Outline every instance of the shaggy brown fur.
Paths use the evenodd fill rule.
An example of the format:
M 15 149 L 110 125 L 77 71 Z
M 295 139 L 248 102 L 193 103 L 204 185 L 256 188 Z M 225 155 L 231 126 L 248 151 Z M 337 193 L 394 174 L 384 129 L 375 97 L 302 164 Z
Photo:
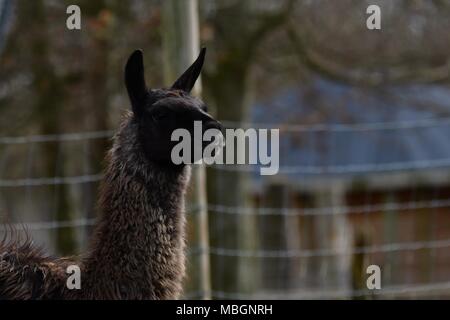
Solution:
M 130 116 L 124 123 L 108 156 L 110 165 L 107 169 L 100 200 L 100 206 L 107 219 L 101 219 L 95 232 L 93 245 L 89 255 L 83 262 L 85 273 L 84 288 L 91 288 L 82 295 L 86 298 L 167 299 L 176 298 L 181 291 L 181 281 L 184 274 L 184 226 L 185 222 L 183 198 L 189 178 L 189 167 L 173 168 L 160 167 L 147 161 L 136 136 L 136 124 Z
M 183 198 L 189 178 L 189 167 L 161 167 L 146 160 L 136 136 L 137 125 L 131 114 L 127 114 L 117 135 L 114 144 L 107 157 L 109 163 L 101 189 L 100 206 L 102 214 L 96 228 L 90 250 L 83 258 L 77 260 L 69 258 L 57 259 L 45 256 L 41 250 L 32 245 L 31 239 L 26 239 L 23 244 L 18 244 L 13 241 L 3 243 L 0 248 L 0 299 L 54 299 L 71 298 L 94 299 L 170 299 L 177 298 L 181 291 L 181 283 L 185 268 L 184 253 L 184 207 Z M 80 265 L 82 272 L 82 290 L 67 290 L 66 283 L 68 276 L 65 269 L 72 264 Z
M 22 243 L 16 235 L 15 237 L 15 232 L 11 232 L 9 241 L 4 238 L 0 245 L 0 300 L 9 299 L 18 299 L 22 300 L 51 298 L 58 299 L 62 299 L 64 295 L 65 282 L 67 277 L 66 270 L 67 266 L 71 263 L 69 258 L 56 259 L 45 255 L 41 249 L 34 246 L 29 236 Z
M 204 49 L 195 63 L 180 77 L 171 89 L 147 90 L 143 77 L 142 53 L 137 51 L 129 59 L 126 70 L 126 82 L 134 112 L 127 113 L 114 140 L 114 144 L 107 157 L 108 165 L 101 188 L 99 204 L 101 212 L 89 251 L 81 257 L 56 259 L 45 255 L 28 239 L 21 244 L 14 241 L 0 241 L 0 299 L 173 299 L 178 297 L 182 290 L 182 280 L 185 272 L 184 241 L 184 196 L 189 179 L 190 166 L 171 164 L 170 159 L 170 149 L 166 140 L 174 126 L 193 130 L 193 120 L 205 121 L 209 127 L 220 128 L 220 124 L 208 115 L 202 102 L 188 95 L 200 71 L 204 55 Z M 75 263 L 81 268 L 81 289 L 69 290 L 66 286 L 68 275 L 65 268 Z M 183 121 L 179 123 L 180 115 Z

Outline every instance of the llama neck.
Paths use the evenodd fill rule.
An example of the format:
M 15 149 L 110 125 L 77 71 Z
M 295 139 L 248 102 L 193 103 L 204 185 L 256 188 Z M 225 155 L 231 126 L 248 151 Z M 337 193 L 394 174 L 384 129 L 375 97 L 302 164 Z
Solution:
M 95 296 L 105 296 L 109 298 L 156 299 L 176 298 L 181 291 L 181 284 L 184 273 L 184 196 L 189 174 L 189 168 L 168 169 L 155 166 L 147 161 L 133 134 L 137 132 L 130 121 L 118 134 L 114 145 L 109 154 L 109 162 L 102 188 L 100 201 L 101 217 L 96 229 L 93 244 L 85 264 L 86 281 L 85 286 L 95 287 L 90 293 Z

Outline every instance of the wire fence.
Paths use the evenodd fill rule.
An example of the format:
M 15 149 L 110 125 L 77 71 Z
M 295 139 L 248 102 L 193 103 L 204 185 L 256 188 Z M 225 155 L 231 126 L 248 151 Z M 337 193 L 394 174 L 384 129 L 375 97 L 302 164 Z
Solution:
M 274 186 L 271 179 L 263 180 L 263 191 L 250 190 L 251 204 L 230 204 L 219 197 L 207 207 L 210 217 L 211 245 L 206 248 L 196 242 L 194 234 L 188 250 L 190 280 L 184 297 L 195 299 L 205 296 L 196 285 L 196 257 L 206 254 L 211 260 L 213 281 L 212 296 L 221 299 L 245 299 L 272 298 L 299 299 L 419 297 L 450 297 L 450 275 L 447 270 L 450 266 L 450 184 L 434 184 L 432 179 L 412 185 L 405 185 L 396 190 L 354 185 L 343 192 L 331 182 L 325 193 L 315 190 L 299 191 L 289 182 L 276 182 Z M 89 235 L 87 229 L 96 223 L 92 201 L 92 189 L 102 178 L 102 172 L 92 172 L 89 157 L 92 141 L 112 138 L 113 131 L 94 131 L 81 133 L 16 137 L 0 137 L 0 215 L 6 215 L 19 230 L 23 225 L 52 250 L 56 250 L 52 233 L 62 229 L 85 230 L 76 232 L 81 251 Z M 292 174 L 319 176 L 326 174 L 346 175 L 371 173 L 440 170 L 450 176 L 450 157 L 424 160 L 413 159 L 393 162 L 338 165 L 317 164 L 281 166 L 279 174 L 288 176 Z M 298 125 L 255 124 L 225 122 L 225 127 L 240 127 L 279 128 L 282 134 L 292 134 L 328 132 L 335 133 L 344 132 L 418 130 L 450 125 L 450 118 L 398 122 L 334 125 L 326 124 Z M 37 169 L 30 169 L 30 162 L 37 163 L 43 156 L 35 146 L 43 144 L 55 144 L 59 147 L 56 155 L 60 161 L 64 161 L 64 145 L 78 142 L 86 153 L 70 150 L 71 155 L 76 154 L 73 167 L 84 172 L 73 175 L 36 176 Z M 361 284 L 366 277 L 365 268 L 370 264 L 381 265 L 383 272 L 383 287 L 379 290 L 369 290 Z M 68 187 L 74 213 L 70 219 L 59 219 L 57 213 L 61 187 Z M 240 173 L 258 171 L 258 166 L 212 166 L 219 173 L 235 172 Z M 8 168 L 11 161 L 16 164 L 24 161 L 24 176 L 12 178 Z M 187 216 L 195 216 L 196 210 L 195 204 L 189 204 Z M 25 145 L 27 158 L 17 159 L 24 152 L 17 149 Z M 273 195 L 273 187 L 281 186 L 281 193 Z M 41 194 L 43 189 L 49 192 L 45 195 Z M 195 233 L 195 224 L 190 232 Z M 52 213 L 44 213 L 50 208 Z

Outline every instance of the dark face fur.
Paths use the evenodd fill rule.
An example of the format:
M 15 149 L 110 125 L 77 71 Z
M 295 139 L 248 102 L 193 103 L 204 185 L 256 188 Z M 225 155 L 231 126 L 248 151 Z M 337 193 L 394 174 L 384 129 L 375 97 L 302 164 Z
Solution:
M 201 121 L 203 132 L 209 128 L 222 129 L 221 125 L 207 113 L 207 107 L 201 100 L 189 95 L 200 73 L 204 61 L 205 49 L 203 49 L 194 63 L 183 73 L 170 89 L 148 89 L 145 83 L 142 51 L 136 50 L 130 57 L 125 68 L 125 82 L 131 102 L 133 113 L 139 129 L 139 137 L 147 157 L 154 162 L 167 165 L 173 164 L 171 158 L 172 148 L 180 142 L 170 140 L 173 130 L 184 128 L 190 132 L 192 138 L 191 163 L 201 159 L 194 158 L 193 147 L 200 142 L 194 140 L 194 121 Z M 203 150 L 209 143 L 200 143 Z

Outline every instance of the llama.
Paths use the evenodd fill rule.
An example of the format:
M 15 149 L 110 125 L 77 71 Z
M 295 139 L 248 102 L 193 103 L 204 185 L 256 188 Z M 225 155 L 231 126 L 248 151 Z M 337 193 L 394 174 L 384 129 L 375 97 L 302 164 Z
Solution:
M 0 246 L 0 299 L 177 299 L 182 291 L 182 282 L 185 271 L 184 240 L 185 231 L 184 196 L 189 181 L 190 167 L 183 164 L 175 165 L 171 160 L 171 151 L 174 144 L 171 140 L 171 133 L 178 128 L 185 128 L 193 135 L 194 121 L 202 121 L 203 127 L 221 129 L 221 125 L 209 115 L 203 102 L 189 94 L 203 66 L 205 51 L 203 48 L 198 58 L 179 78 L 170 89 L 148 89 L 145 82 L 142 51 L 136 50 L 129 58 L 125 68 L 125 83 L 131 103 L 131 112 L 127 112 L 114 139 L 113 145 L 107 156 L 108 163 L 100 191 L 99 206 L 101 213 L 88 251 L 80 257 L 56 258 L 45 255 L 42 250 L 32 245 L 32 241 L 4 241 Z M 81 271 L 81 289 L 68 290 L 66 267 L 77 264 Z

